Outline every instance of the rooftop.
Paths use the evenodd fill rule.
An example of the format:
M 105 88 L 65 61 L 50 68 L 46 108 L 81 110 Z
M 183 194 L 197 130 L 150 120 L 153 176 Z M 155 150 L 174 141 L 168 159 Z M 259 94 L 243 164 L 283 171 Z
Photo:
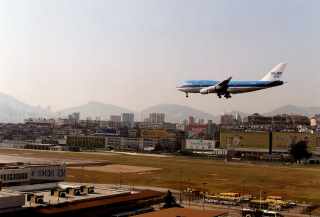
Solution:
M 3 190 L 0 190 L 0 198 L 8 197 L 17 196 L 21 195 L 21 193 L 5 189 L 1 189 Z
M 227 214 L 227 212 L 220 210 L 201 210 L 186 208 L 170 208 L 168 209 L 164 209 L 157 211 L 138 215 L 135 217 L 179 217 L 177 216 L 184 217 L 213 217 L 226 216 Z

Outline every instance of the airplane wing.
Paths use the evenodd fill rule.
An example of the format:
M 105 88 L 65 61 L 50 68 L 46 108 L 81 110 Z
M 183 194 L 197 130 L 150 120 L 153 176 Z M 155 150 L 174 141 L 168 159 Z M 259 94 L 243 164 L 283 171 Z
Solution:
M 217 93 L 225 93 L 227 91 L 228 85 L 232 78 L 233 77 L 229 77 L 229 78 L 213 86 L 207 87 L 200 90 L 201 95 L 202 94 Z
M 227 90 L 229 82 L 231 81 L 232 77 L 229 77 L 229 78 L 221 82 L 216 85 L 215 84 L 215 89 L 218 91 L 222 91 Z

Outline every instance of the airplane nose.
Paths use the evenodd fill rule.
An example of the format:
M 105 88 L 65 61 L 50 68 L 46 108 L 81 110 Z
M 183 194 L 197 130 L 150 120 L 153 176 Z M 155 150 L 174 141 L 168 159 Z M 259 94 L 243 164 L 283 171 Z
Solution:
M 180 91 L 184 92 L 184 88 L 180 87 L 182 86 L 177 86 L 176 89 Z

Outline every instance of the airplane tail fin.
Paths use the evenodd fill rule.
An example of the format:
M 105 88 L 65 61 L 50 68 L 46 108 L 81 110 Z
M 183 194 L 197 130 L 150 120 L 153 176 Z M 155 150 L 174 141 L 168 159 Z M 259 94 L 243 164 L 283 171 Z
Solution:
M 270 71 L 260 80 L 264 81 L 273 81 L 280 80 L 281 77 L 287 65 L 287 63 L 280 63 L 277 65 Z

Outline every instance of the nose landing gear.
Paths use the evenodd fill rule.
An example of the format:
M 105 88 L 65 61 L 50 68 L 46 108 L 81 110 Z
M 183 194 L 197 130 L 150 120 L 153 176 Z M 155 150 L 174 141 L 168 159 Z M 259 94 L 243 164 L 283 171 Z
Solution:
M 186 92 L 186 98 L 190 97 L 189 96 L 188 92 Z

